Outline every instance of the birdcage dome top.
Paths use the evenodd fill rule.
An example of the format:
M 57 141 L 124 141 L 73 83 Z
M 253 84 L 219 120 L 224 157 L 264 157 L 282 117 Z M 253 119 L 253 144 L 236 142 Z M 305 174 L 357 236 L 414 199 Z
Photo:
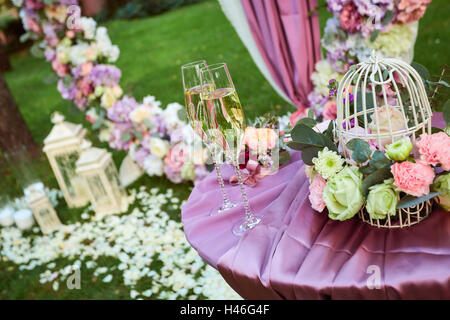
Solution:
M 351 67 L 339 84 L 337 92 L 337 101 L 336 138 L 341 142 L 345 143 L 354 138 L 358 138 L 383 146 L 405 136 L 409 137 L 414 141 L 423 133 L 431 133 L 431 119 L 432 113 L 423 82 L 419 74 L 413 67 L 401 60 L 392 58 L 381 58 L 374 52 L 369 59 Z

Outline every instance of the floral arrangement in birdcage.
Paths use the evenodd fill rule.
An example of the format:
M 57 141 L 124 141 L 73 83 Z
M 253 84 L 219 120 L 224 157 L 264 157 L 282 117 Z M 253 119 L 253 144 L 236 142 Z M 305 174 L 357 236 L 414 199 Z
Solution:
M 410 226 L 421 221 L 431 213 L 432 198 L 446 211 L 450 211 L 450 139 L 449 132 L 431 126 L 432 111 L 425 90 L 422 78 L 414 68 L 399 59 L 380 59 L 375 55 L 369 59 L 350 68 L 337 87 L 334 81 L 337 104 L 337 119 L 318 124 L 313 117 L 301 118 L 292 130 L 289 147 L 302 151 L 302 158 L 306 165 L 306 174 L 310 180 L 310 199 L 313 209 L 320 212 L 327 208 L 329 218 L 342 221 L 352 218 L 359 213 L 362 220 L 375 226 L 392 228 Z
M 321 46 L 325 53 L 324 59 L 316 63 L 314 72 L 311 77 L 314 87 L 308 97 L 309 105 L 304 107 L 314 111 L 317 117 L 324 120 L 336 119 L 336 100 L 334 96 L 329 96 L 327 87 L 329 79 L 341 80 L 344 74 L 349 70 L 350 66 L 363 61 L 368 58 L 373 50 L 383 57 L 400 58 L 410 64 L 412 60 L 414 45 L 416 39 L 419 21 L 424 15 L 431 0 L 327 0 L 327 10 L 334 15 L 327 20 L 321 41 Z M 306 116 L 307 112 L 300 110 L 293 115 L 293 120 Z

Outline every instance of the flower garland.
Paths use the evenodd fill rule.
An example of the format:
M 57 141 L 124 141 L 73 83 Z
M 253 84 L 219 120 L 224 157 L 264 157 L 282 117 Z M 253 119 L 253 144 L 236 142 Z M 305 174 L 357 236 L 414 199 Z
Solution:
M 124 95 L 119 83 L 122 71 L 112 64 L 117 61 L 120 51 L 118 47 L 112 44 L 105 27 L 97 27 L 95 19 L 84 17 L 77 17 L 77 0 L 56 0 L 51 1 L 37 0 L 13 0 L 14 5 L 20 8 L 20 14 L 26 33 L 23 38 L 37 41 L 37 48 L 41 50 L 59 78 L 57 87 L 63 99 L 72 101 L 81 111 L 85 112 L 87 121 L 91 122 L 93 130 L 99 130 L 100 141 L 108 141 L 111 148 L 127 151 L 134 161 L 151 176 L 165 176 L 174 183 L 201 180 L 207 172 L 205 164 L 206 159 L 205 154 L 194 156 L 194 143 L 200 149 L 199 153 L 204 153 L 203 148 L 196 138 L 188 123 L 180 117 L 178 111 L 184 108 L 177 103 L 171 103 L 164 110 L 160 108 L 161 103 L 151 96 L 145 97 L 140 104 L 132 97 Z
M 325 59 L 317 62 L 311 78 L 315 88 L 308 96 L 309 106 L 321 120 L 331 120 L 336 118 L 336 102 L 333 96 L 329 96 L 328 85 L 329 78 L 340 81 L 351 65 L 356 64 L 368 58 L 374 49 L 380 57 L 392 57 L 401 58 L 410 63 L 412 58 L 411 53 L 416 37 L 418 21 L 424 14 L 431 0 L 327 0 L 328 9 L 334 16 L 327 21 L 321 43 L 326 53 Z M 304 109 L 292 114 L 292 124 L 307 115 Z

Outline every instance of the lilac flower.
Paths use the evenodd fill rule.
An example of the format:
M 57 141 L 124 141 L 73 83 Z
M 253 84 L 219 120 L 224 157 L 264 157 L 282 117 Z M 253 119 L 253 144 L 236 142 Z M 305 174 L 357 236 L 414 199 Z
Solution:
M 109 86 L 113 86 L 117 85 L 121 76 L 121 71 L 116 66 L 110 65 L 99 64 L 99 65 L 94 66 L 89 74 L 95 86 L 102 85 Z
M 139 150 L 135 152 L 134 156 L 135 160 L 139 166 L 143 167 L 144 165 L 145 160 L 150 154 L 151 153 L 147 150 L 149 149 L 141 148 Z
M 74 82 L 71 82 L 69 86 L 67 88 L 65 85 L 63 79 L 61 79 L 58 81 L 57 88 L 59 92 L 60 92 L 63 99 L 69 100 L 73 100 L 75 99 L 76 91 L 76 86 Z
M 44 54 L 46 59 L 46 61 L 48 61 L 49 62 L 54 60 L 56 56 L 56 54 L 55 50 L 54 50 L 49 47 L 48 46 L 45 50 Z
M 111 148 L 118 150 L 123 150 L 128 151 L 129 149 L 129 141 L 125 141 L 123 140 L 123 136 L 125 132 L 130 132 L 131 127 L 133 126 L 127 123 L 115 123 L 111 131 L 111 134 L 109 144 Z
M 131 124 L 132 122 L 130 118 L 130 113 L 139 106 L 134 97 L 125 96 L 121 99 L 116 101 L 114 105 L 107 111 L 107 115 L 109 119 L 115 122 L 129 123 Z

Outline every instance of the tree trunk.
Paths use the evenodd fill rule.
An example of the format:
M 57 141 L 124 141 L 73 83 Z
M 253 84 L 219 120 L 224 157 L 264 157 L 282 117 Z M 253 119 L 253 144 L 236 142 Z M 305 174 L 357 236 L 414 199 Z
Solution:
M 39 156 L 39 147 L 34 141 L 32 136 L 17 106 L 2 74 L 0 72 L 0 149 L 4 152 L 8 153 L 23 147 L 24 146 L 32 156 Z
M 0 44 L 0 72 L 10 71 L 12 68 L 7 53 L 3 44 Z

